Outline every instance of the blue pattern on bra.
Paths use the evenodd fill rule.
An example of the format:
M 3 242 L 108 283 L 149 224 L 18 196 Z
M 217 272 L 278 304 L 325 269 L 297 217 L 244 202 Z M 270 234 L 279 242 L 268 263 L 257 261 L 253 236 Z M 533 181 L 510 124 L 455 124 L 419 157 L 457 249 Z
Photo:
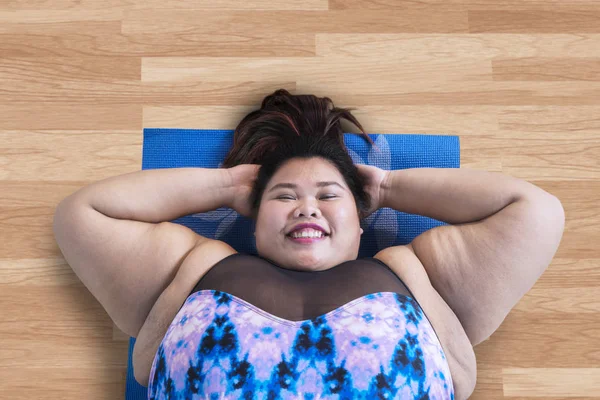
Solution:
M 414 299 L 397 293 L 385 292 L 370 294 L 354 300 L 330 312 L 308 320 L 290 321 L 272 315 L 235 296 L 214 290 L 202 290 L 189 297 L 170 327 L 158 350 L 153 366 L 148 394 L 150 399 L 183 399 L 195 395 L 204 398 L 220 398 L 223 393 L 232 398 L 254 399 L 329 398 L 341 399 L 404 398 L 410 392 L 411 398 L 454 399 L 454 393 L 445 356 L 431 326 Z M 211 316 L 204 329 L 186 332 L 186 326 L 199 310 L 199 303 L 205 312 L 203 318 Z M 187 364 L 176 363 L 176 355 L 189 354 Z M 382 359 L 364 356 L 365 352 L 386 356 Z M 285 346 L 285 335 L 293 338 Z M 387 315 L 384 320 L 376 312 Z

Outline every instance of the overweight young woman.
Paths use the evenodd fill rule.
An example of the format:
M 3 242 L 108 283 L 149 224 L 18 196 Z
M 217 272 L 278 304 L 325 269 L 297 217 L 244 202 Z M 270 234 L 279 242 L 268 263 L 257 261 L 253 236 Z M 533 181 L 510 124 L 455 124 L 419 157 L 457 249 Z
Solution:
M 344 145 L 340 118 L 353 122 L 369 142 L 373 143 L 349 110 L 334 108 L 330 99 L 279 90 L 264 99 L 260 109 L 245 116 L 234 132 L 234 143 L 221 168 L 183 168 L 140 171 L 96 182 L 67 197 L 58 205 L 54 221 L 55 238 L 67 262 L 121 330 L 137 339 L 133 355 L 135 379 L 148 387 L 149 398 L 300 399 L 421 399 L 466 399 L 475 388 L 477 367 L 473 347 L 490 336 L 549 265 L 561 241 L 565 214 L 558 198 L 527 182 L 504 174 L 465 169 L 420 168 L 386 171 L 372 166 L 354 165 Z M 387 247 L 369 258 L 357 258 L 362 232 L 360 221 L 382 206 L 425 216 L 449 223 L 424 232 L 407 245 Z M 168 222 L 182 216 L 208 211 L 227 206 L 254 221 L 257 254 L 241 254 L 224 242 L 203 237 L 184 226 Z

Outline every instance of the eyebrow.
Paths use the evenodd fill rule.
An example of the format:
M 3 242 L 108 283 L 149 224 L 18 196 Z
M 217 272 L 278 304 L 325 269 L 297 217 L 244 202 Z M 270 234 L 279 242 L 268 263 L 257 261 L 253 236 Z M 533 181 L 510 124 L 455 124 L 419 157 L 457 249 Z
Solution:
M 269 193 L 279 188 L 288 188 L 295 189 L 299 186 L 298 185 L 291 183 L 280 183 L 275 185 L 267 192 Z M 341 189 L 345 190 L 345 188 L 341 186 L 338 182 L 332 181 L 322 181 L 316 183 L 317 188 L 318 187 L 323 187 L 327 186 L 336 185 L 340 187 Z

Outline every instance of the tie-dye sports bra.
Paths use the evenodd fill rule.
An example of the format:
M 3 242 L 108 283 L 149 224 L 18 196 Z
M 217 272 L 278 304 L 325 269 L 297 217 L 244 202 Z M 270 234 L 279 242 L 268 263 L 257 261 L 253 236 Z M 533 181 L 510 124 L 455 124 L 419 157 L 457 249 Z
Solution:
M 218 262 L 198 282 L 171 323 L 156 353 L 149 376 L 148 399 L 454 399 L 454 387 L 448 363 L 438 337 L 411 292 L 383 262 L 374 258 L 364 258 L 345 262 L 325 271 L 310 272 L 290 270 L 276 266 L 271 260 L 259 256 L 235 253 Z

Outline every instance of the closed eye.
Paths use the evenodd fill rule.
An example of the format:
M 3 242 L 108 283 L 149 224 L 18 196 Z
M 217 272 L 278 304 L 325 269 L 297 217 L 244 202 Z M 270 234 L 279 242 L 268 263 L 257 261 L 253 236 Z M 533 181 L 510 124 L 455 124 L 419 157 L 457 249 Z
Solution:
M 280 196 L 276 198 L 279 199 L 287 199 L 292 200 L 295 199 L 291 196 Z M 323 196 L 322 199 L 329 199 L 334 198 L 339 196 L 334 195 L 330 195 L 328 196 Z

